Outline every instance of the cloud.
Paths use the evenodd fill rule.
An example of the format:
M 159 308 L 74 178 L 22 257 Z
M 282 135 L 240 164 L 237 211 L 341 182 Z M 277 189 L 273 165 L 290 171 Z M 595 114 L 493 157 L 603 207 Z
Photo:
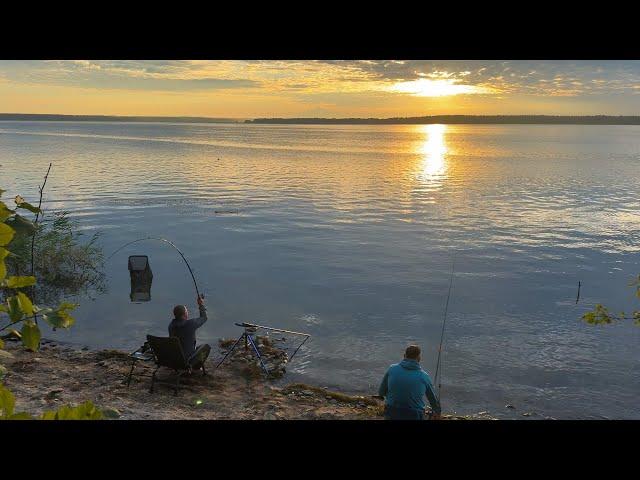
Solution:
M 447 79 L 481 89 L 490 89 L 503 94 L 550 95 L 566 96 L 566 95 L 618 93 L 633 90 L 640 81 L 640 61 L 479 61 L 430 61 L 408 60 L 400 64 L 392 61 L 379 60 L 365 62 L 345 62 L 345 64 L 354 63 L 363 71 L 370 75 L 370 79 L 379 82 L 411 82 L 420 78 Z
M 255 61 L 153 60 L 0 61 L 0 92 L 15 111 L 38 98 L 38 105 L 61 105 L 65 97 L 69 105 L 82 96 L 94 99 L 95 109 L 103 111 L 106 97 L 115 98 L 127 112 L 142 112 L 140 104 L 150 111 L 165 108 L 172 112 L 215 111 L 215 116 L 222 116 L 227 109 L 245 116 L 245 110 L 261 108 L 268 115 L 270 111 L 330 111 L 348 116 L 373 114 L 394 116 L 455 112 L 560 112 L 579 107 L 583 111 L 602 111 L 608 105 L 621 111 L 637 113 L 640 88 L 640 61 L 463 61 L 394 59 L 390 60 L 336 60 L 307 61 L 259 60 Z
M 97 61 L 76 60 L 70 61 L 22 62 L 2 62 L 0 67 L 8 80 L 18 83 L 61 86 L 96 89 L 148 90 L 153 91 L 191 91 L 256 88 L 261 85 L 261 81 L 245 78 L 239 78 L 232 75 L 215 75 L 215 71 L 211 72 L 194 69 L 188 64 L 178 61 Z
M 114 60 L 94 61 L 88 60 L 29 62 L 2 62 L 0 68 L 7 80 L 16 82 L 72 86 L 81 88 L 181 91 L 262 89 L 266 93 L 289 93 L 296 94 L 326 92 L 394 92 L 398 94 L 417 95 L 416 88 L 427 87 L 427 83 L 418 80 L 450 81 L 450 91 L 462 94 L 478 93 L 489 94 L 515 94 L 557 96 L 631 92 L 640 81 L 640 62 L 632 61 L 571 62 L 567 61 L 426 61 L 400 60 L 322 61 L 184 61 L 178 60 L 162 61 Z M 433 86 L 441 85 L 443 90 L 447 84 L 442 82 Z

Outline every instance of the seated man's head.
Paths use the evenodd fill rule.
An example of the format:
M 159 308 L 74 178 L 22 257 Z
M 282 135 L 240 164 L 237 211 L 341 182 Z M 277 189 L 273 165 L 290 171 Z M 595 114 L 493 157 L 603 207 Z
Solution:
M 188 317 L 188 311 L 186 306 L 184 305 L 176 305 L 173 310 L 174 318 L 180 320 L 186 320 Z
M 408 359 L 420 362 L 421 358 L 421 352 L 420 348 L 416 345 L 411 345 L 406 348 L 405 353 L 405 359 Z

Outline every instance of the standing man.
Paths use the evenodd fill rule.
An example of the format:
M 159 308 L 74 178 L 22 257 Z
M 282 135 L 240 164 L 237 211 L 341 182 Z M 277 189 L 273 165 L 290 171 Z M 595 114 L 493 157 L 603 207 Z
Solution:
M 379 389 L 379 396 L 385 397 L 385 419 L 394 420 L 423 420 L 425 412 L 425 396 L 429 400 L 433 413 L 432 419 L 440 419 L 441 407 L 431 380 L 428 374 L 420 368 L 421 350 L 417 345 L 411 345 L 406 348 L 404 359 L 399 363 L 391 365 L 384 376 Z
M 203 297 L 198 297 L 197 300 L 200 316 L 196 318 L 189 319 L 186 305 L 176 305 L 173 310 L 174 318 L 170 323 L 168 328 L 170 336 L 179 338 L 185 357 L 193 370 L 197 370 L 203 367 L 204 363 L 209 355 L 211 349 L 208 344 L 203 344 L 196 349 L 196 330 L 204 324 L 207 320 L 207 313 Z

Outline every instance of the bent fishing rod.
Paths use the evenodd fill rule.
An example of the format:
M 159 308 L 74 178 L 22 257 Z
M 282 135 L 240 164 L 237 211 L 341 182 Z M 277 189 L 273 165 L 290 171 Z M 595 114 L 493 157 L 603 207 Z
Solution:
M 437 361 L 435 374 L 434 378 L 434 382 L 438 384 L 438 400 L 440 400 L 441 396 L 441 382 L 442 374 L 440 374 L 440 382 L 438 383 L 438 376 L 440 371 L 442 348 L 444 337 L 446 322 L 452 287 L 454 275 L 455 263 L 455 256 L 453 256 L 452 263 L 450 279 L 447 297 L 444 311 L 440 342 L 439 344 Z
M 168 244 L 174 248 L 180 255 L 185 263 L 191 275 L 196 291 L 198 298 L 203 298 L 199 291 L 197 283 L 193 271 L 184 255 L 176 245 L 172 242 L 164 238 L 158 237 L 153 237 L 149 236 L 134 240 L 123 245 L 112 253 L 105 261 L 105 262 L 109 260 L 117 253 L 128 246 L 135 243 L 146 240 L 156 240 L 164 242 Z

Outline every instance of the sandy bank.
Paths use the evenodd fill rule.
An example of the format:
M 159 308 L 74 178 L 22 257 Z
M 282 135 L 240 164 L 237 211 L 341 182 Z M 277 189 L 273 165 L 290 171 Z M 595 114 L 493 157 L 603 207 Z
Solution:
M 256 374 L 251 364 L 239 356 L 215 371 L 212 359 L 207 362 L 209 375 L 204 376 L 199 372 L 183 380 L 184 387 L 176 397 L 168 387 L 160 385 L 153 394 L 149 393 L 150 378 L 136 375 L 128 388 L 123 382 L 132 364 L 126 352 L 115 350 L 97 350 L 79 349 L 46 340 L 38 353 L 26 352 L 19 343 L 6 342 L 3 362 L 8 372 L 3 382 L 16 396 L 16 410 L 36 414 L 67 404 L 75 404 L 91 399 L 98 407 L 115 409 L 120 419 L 269 419 L 381 419 L 382 402 L 373 398 L 336 392 L 305 384 L 291 384 L 281 388 L 273 386 L 271 382 Z M 152 370 L 151 365 L 139 362 L 135 371 L 148 376 Z M 486 414 L 461 417 L 445 415 L 445 418 L 490 419 Z M 167 377 L 171 373 L 163 369 L 159 373 L 160 377 Z

